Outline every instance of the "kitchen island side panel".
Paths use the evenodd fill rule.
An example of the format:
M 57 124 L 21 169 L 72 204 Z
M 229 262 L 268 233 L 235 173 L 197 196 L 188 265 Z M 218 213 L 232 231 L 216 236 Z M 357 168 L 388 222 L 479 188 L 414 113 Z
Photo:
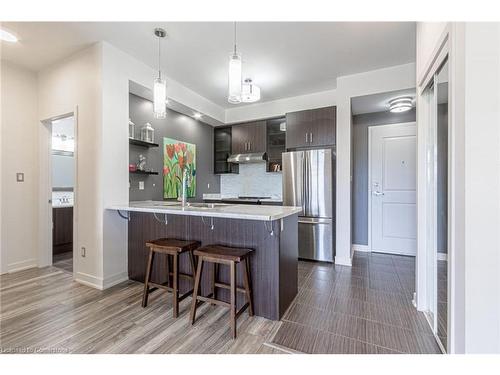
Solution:
M 148 250 L 145 246 L 146 241 L 164 237 L 201 241 L 202 245 L 213 244 L 250 248 L 254 250 L 250 259 L 254 309 L 256 315 L 275 320 L 280 318 L 297 292 L 296 286 L 297 258 L 291 259 L 297 251 L 296 237 L 297 215 L 284 219 L 284 231 L 280 232 L 280 220 L 269 222 L 252 220 L 217 218 L 213 218 L 213 229 L 211 229 L 212 219 L 193 216 L 167 215 L 168 223 L 160 222 L 150 213 L 130 212 L 128 257 L 129 279 L 144 282 L 146 262 Z M 166 256 L 157 253 L 151 280 L 158 283 L 166 283 Z M 202 286 L 202 295 L 208 295 L 210 288 L 209 284 L 213 270 L 211 264 L 205 264 L 203 269 Z M 186 253 L 180 256 L 180 271 L 191 274 L 189 259 Z M 218 279 L 223 282 L 229 282 L 229 270 L 227 266 L 220 266 Z M 283 265 L 285 273 L 293 275 L 291 284 L 280 282 L 280 269 Z M 187 280 L 180 279 L 181 293 L 191 289 L 191 283 Z M 228 301 L 230 296 L 227 290 L 217 289 L 218 298 Z M 237 278 L 239 286 L 243 286 L 242 277 L 242 265 L 237 266 Z M 244 304 L 244 296 L 238 292 L 238 308 Z M 274 235 L 270 235 L 271 223 L 274 229 Z M 157 219 L 164 219 L 163 214 L 158 214 Z M 290 230 L 292 235 L 287 237 Z

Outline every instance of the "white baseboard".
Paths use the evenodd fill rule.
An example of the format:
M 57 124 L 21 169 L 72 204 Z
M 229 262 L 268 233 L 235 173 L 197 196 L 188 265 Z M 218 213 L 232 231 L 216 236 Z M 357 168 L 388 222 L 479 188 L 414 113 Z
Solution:
M 352 266 L 352 259 L 349 257 L 340 257 L 336 256 L 335 259 L 335 264 L 338 265 L 348 266 Z
M 124 271 L 124 272 L 119 273 L 107 278 L 103 281 L 103 289 L 106 289 L 122 282 L 128 280 L 128 271 Z
M 127 271 L 120 273 L 116 274 L 109 277 L 104 280 L 103 279 L 86 273 L 78 272 L 75 275 L 75 281 L 87 286 L 100 290 L 103 290 L 118 284 L 124 281 L 128 280 L 128 272 Z
M 442 253 L 438 252 L 437 255 L 437 260 L 442 261 L 447 261 L 447 253 Z
M 12 273 L 28 269 L 37 267 L 37 259 L 29 259 L 24 261 L 16 262 L 7 265 L 7 271 L 8 273 Z
M 74 280 L 77 282 L 82 284 L 96 289 L 103 290 L 103 279 L 92 275 L 81 272 L 76 272 L 74 275 Z
M 368 246 L 369 245 L 352 244 L 352 249 L 353 251 L 364 252 L 371 252 Z

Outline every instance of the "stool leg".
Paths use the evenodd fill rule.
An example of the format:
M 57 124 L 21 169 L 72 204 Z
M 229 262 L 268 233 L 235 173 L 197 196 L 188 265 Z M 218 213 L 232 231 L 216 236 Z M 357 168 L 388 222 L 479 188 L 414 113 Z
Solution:
M 146 272 L 144 284 L 143 298 L 142 301 L 142 307 L 146 307 L 147 305 L 149 290 L 149 284 L 151 273 L 152 264 L 154 255 L 154 253 L 152 249 L 150 249 L 148 260 L 146 268 Z
M 230 265 L 230 316 L 231 330 L 233 339 L 237 338 L 236 337 L 236 266 L 235 262 L 231 262 Z
M 168 254 L 166 254 L 166 262 L 167 280 L 167 286 L 171 287 L 170 280 L 170 255 Z
M 215 299 L 216 299 L 216 292 L 217 288 L 215 286 L 216 281 L 217 283 L 218 273 L 219 264 L 214 262 L 212 264 L 212 273 L 211 288 L 212 298 Z M 214 304 L 213 304 L 211 305 L 216 305 Z
M 178 299 L 179 295 L 179 276 L 178 278 L 179 272 L 179 257 L 177 253 L 173 255 L 173 317 L 176 318 L 178 317 L 179 303 Z
M 251 291 L 250 270 L 250 266 L 248 258 L 247 257 L 244 261 L 244 286 L 246 293 L 246 298 L 249 305 L 249 316 L 253 316 L 254 315 L 253 308 Z
M 199 256 L 195 280 L 195 284 L 194 284 L 192 300 L 190 316 L 191 325 L 193 325 L 195 321 L 196 315 L 197 303 L 197 299 L 200 287 L 200 282 L 202 270 L 203 262 L 203 258 Z

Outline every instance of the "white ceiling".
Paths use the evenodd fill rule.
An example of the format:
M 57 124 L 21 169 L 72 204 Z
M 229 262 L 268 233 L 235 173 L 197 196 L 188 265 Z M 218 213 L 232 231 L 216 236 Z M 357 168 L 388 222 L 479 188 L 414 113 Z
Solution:
M 351 103 L 351 110 L 353 115 L 356 115 L 369 113 L 384 112 L 389 110 L 389 101 L 395 98 L 403 96 L 409 96 L 414 99 L 416 95 L 416 91 L 414 87 L 413 89 L 408 89 L 363 96 L 352 98 Z
M 238 24 L 238 49 L 243 55 L 244 78 L 249 77 L 262 88 L 262 102 L 335 88 L 337 77 L 415 61 L 415 22 L 354 23 L 350 22 L 247 22 Z M 226 22 L 183 22 L 147 23 L 125 22 L 77 23 L 8 22 L 1 25 L 19 36 L 20 42 L 16 44 L 2 43 L 2 58 L 36 71 L 45 67 L 95 42 L 105 40 L 154 68 L 157 64 L 157 40 L 153 35 L 153 29 L 159 26 L 167 29 L 168 37 L 162 44 L 162 68 L 168 76 L 224 108 L 234 107 L 226 101 L 227 73 L 227 60 L 233 44 L 233 24 Z

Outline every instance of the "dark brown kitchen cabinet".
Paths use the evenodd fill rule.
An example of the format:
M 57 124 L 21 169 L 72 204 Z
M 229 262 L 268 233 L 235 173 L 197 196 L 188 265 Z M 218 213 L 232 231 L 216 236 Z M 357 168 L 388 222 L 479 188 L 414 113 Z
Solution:
M 266 121 L 258 121 L 236 125 L 232 126 L 232 153 L 234 154 L 255 153 L 266 152 Z
M 323 108 L 294 112 L 286 114 L 286 145 L 287 149 L 323 146 L 330 146 L 335 145 L 336 121 L 336 107 L 327 107 Z
M 73 207 L 57 207 L 53 209 L 53 254 L 57 254 L 65 252 L 72 251 L 73 239 Z
M 215 127 L 214 130 L 214 174 L 238 173 L 238 165 L 226 162 L 228 158 L 232 153 L 232 127 Z

